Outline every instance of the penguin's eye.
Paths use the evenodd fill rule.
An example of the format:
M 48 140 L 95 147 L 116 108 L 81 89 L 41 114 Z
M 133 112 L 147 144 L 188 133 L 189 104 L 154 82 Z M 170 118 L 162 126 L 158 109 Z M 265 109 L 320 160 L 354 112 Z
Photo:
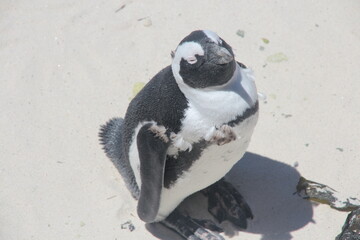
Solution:
M 189 64 L 194 64 L 198 61 L 197 60 L 196 56 L 192 56 L 185 59 Z

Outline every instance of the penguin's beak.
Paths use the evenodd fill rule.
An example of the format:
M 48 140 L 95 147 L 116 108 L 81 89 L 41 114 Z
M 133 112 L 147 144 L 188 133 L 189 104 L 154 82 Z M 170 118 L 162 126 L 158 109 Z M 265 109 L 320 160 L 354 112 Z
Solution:
M 234 60 L 234 56 L 225 48 L 217 45 L 218 44 L 215 44 L 210 47 L 209 56 L 209 62 L 216 64 L 221 65 L 229 63 Z

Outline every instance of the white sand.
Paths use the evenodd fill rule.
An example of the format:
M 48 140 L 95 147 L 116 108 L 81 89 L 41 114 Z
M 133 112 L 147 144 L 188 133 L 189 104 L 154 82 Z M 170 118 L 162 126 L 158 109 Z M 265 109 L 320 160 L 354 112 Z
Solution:
M 113 116 L 123 116 L 132 94 L 133 85 L 137 82 L 146 82 L 162 68 L 170 63 L 170 52 L 184 36 L 196 29 L 213 29 L 233 47 L 238 60 L 253 68 L 257 77 L 258 90 L 268 95 L 267 103 L 261 103 L 261 115 L 249 151 L 263 156 L 252 155 L 238 164 L 229 176 L 239 187 L 251 206 L 256 217 L 250 224 L 249 233 L 240 233 L 235 239 L 253 239 L 274 240 L 333 239 L 340 231 L 346 215 L 324 206 L 314 206 L 292 195 L 299 174 L 309 179 L 323 183 L 354 196 L 360 197 L 359 179 L 360 165 L 360 70 L 360 2 L 356 0 L 284 1 L 126 1 L 19 1 L 2 0 L 0 4 L 0 133 L 0 240 L 113 239 L 155 239 L 137 218 L 135 209 L 136 205 L 125 188 L 120 176 L 100 149 L 97 136 L 99 126 Z M 132 232 L 119 226 L 130 219 L 137 229 Z M 268 57 L 275 54 L 279 58 L 271 57 L 272 61 L 286 57 L 283 62 L 267 62 Z M 235 33 L 242 29 L 246 35 L 242 38 Z M 262 38 L 269 39 L 269 44 L 264 43 Z

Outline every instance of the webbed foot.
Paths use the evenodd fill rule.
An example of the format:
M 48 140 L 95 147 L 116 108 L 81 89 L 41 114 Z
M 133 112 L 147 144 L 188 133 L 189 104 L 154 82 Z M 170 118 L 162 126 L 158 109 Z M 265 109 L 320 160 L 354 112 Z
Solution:
M 220 223 L 226 220 L 230 221 L 232 223 L 236 226 L 242 229 L 247 229 L 247 219 L 252 219 L 253 215 L 249 206 L 244 199 L 240 194 L 231 184 L 227 182 L 223 179 L 222 179 L 202 191 L 208 198 L 208 210 Z
M 218 234 L 211 231 L 222 232 L 222 229 L 216 226 L 216 224 L 209 220 L 199 220 L 191 218 L 182 214 L 176 209 L 166 218 L 166 219 L 162 221 L 163 224 L 172 229 L 188 240 L 224 240 L 224 238 Z

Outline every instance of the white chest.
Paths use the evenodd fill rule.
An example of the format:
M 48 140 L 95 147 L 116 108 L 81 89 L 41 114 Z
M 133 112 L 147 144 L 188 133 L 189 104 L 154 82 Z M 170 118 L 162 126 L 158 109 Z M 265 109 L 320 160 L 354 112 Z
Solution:
M 239 161 L 245 152 L 248 146 L 255 126 L 258 118 L 258 112 L 245 120 L 235 127 L 234 130 L 238 136 L 238 140 L 219 146 L 215 144 L 207 147 L 202 153 L 200 158 L 194 162 L 192 166 L 172 185 L 170 189 L 164 188 L 162 190 L 160 206 L 157 219 L 160 220 L 167 216 L 181 201 L 191 194 L 203 189 L 219 180 L 227 174 L 237 161 Z
M 226 85 L 222 86 L 205 89 L 196 89 L 185 86 L 179 85 L 180 88 L 187 98 L 189 102 L 189 107 L 185 113 L 185 117 L 182 122 L 182 128 L 174 140 L 174 145 L 169 150 L 169 155 L 176 155 L 177 151 L 182 151 L 187 149 L 191 149 L 191 144 L 207 137 L 215 128 L 234 120 L 237 116 L 241 116 L 245 111 L 254 105 L 257 100 L 257 92 L 252 73 L 252 71 L 248 69 L 243 69 L 238 66 L 232 78 Z
M 227 85 L 211 89 L 199 90 L 190 88 L 180 87 L 189 101 L 189 107 L 185 113 L 185 117 L 182 122 L 182 127 L 168 152 L 171 155 L 176 155 L 178 151 L 191 150 L 191 144 L 207 137 L 215 128 L 234 120 L 237 116 L 241 116 L 245 111 L 253 106 L 257 100 L 257 91 L 250 70 L 238 68 L 233 77 Z M 255 126 L 258 118 L 258 113 L 256 113 L 232 128 L 237 135 L 237 140 L 231 142 L 220 146 L 213 144 L 207 147 L 202 153 L 199 159 L 195 161 L 192 165 L 169 189 L 162 188 L 160 207 L 157 218 L 158 221 L 167 216 L 182 200 L 193 193 L 205 188 L 223 177 L 244 154 L 248 146 Z

